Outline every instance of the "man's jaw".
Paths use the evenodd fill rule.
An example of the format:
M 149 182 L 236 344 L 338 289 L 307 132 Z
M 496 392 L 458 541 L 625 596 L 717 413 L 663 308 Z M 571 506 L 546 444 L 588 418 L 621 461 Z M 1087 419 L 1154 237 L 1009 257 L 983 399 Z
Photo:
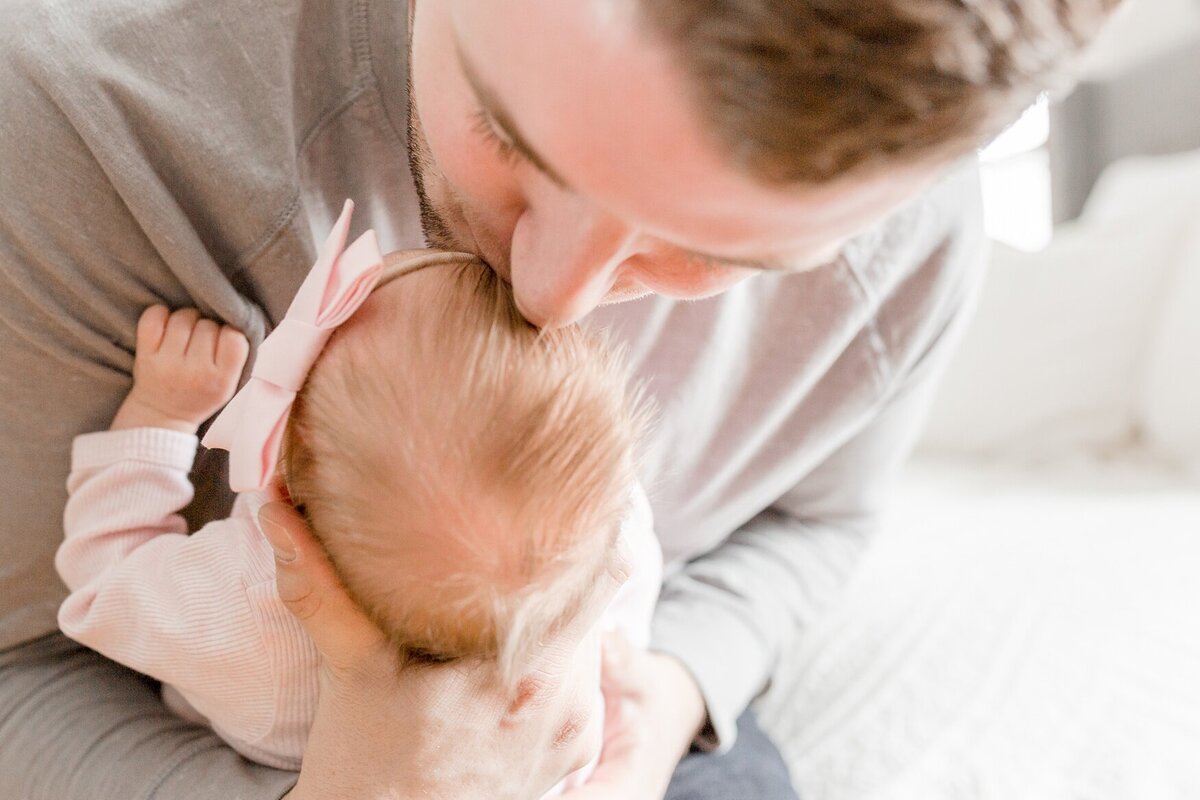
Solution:
M 444 213 L 435 204 L 430 194 L 430 176 L 443 187 L 447 185 L 432 159 L 415 104 L 411 76 L 412 72 L 410 60 L 407 110 L 408 156 L 410 171 L 418 199 L 421 224 L 426 244 L 439 249 L 474 253 L 483 257 L 477 246 L 471 247 L 459 237 Z M 410 2 L 410 15 L 414 6 Z
M 507 259 L 497 258 L 482 245 L 465 213 L 463 204 L 454 197 L 452 190 L 436 171 L 429 159 L 418 131 L 413 131 L 416 135 L 409 138 L 417 144 L 410 149 L 410 163 L 418 200 L 423 233 L 427 245 L 440 249 L 474 254 L 486 263 L 506 281 L 510 280 Z M 431 196 L 429 181 L 432 173 L 442 196 L 440 204 Z

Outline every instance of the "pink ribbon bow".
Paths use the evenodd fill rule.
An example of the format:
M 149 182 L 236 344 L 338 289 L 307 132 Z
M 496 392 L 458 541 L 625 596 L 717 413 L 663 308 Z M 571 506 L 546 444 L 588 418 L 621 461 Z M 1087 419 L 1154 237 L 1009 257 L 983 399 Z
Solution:
M 347 200 L 333 230 L 323 245 L 318 260 L 302 284 L 282 321 L 260 345 L 250 378 L 216 418 L 202 441 L 205 446 L 230 451 L 230 485 L 237 492 L 264 488 L 271 481 L 279 455 L 283 433 L 295 397 L 333 331 L 350 317 L 369 295 L 382 273 L 383 263 L 374 232 L 369 230 L 346 248 L 353 203 Z

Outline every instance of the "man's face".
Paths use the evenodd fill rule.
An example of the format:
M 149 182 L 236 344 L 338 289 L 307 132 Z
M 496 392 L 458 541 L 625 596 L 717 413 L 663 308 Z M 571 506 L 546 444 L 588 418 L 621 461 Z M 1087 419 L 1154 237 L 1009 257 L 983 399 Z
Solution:
M 422 0 L 415 4 L 411 51 L 413 155 L 427 233 L 435 246 L 477 253 L 510 282 L 522 313 L 537 325 L 565 325 L 582 317 L 597 305 L 655 292 L 682 299 L 712 295 L 761 269 L 804 269 L 832 260 L 845 240 L 884 216 L 928 184 L 938 173 L 934 166 L 896 170 L 867 179 L 799 190 L 767 187 L 728 164 L 692 104 L 690 86 L 667 45 L 657 40 L 639 15 L 639 0 Z

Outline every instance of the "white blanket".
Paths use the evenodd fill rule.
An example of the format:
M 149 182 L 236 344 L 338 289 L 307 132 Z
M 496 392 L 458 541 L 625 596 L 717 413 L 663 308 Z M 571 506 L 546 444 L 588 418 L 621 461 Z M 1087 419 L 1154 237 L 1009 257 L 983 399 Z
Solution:
M 804 800 L 1200 800 L 1200 154 L 1122 162 L 1104 174 L 1081 220 L 1060 230 L 1047 250 L 1031 255 L 999 247 L 975 322 L 950 370 L 922 445 L 927 455 L 908 468 L 894 498 L 891 518 L 841 604 L 798 642 L 761 706 L 765 723 L 781 743 Z
M 1195 800 L 1200 791 L 1200 482 L 1129 453 L 1113 464 L 1075 460 L 1039 465 L 992 465 L 965 460 L 923 461 L 911 466 L 900 487 L 889 524 L 840 606 L 804 642 L 771 690 L 767 725 L 781 741 L 803 800 L 1026 800 L 1040 798 L 1059 800 Z

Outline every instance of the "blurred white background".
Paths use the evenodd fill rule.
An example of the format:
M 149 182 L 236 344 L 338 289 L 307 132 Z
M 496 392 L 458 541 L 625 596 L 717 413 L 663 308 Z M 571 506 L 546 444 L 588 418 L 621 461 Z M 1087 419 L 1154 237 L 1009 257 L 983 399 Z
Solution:
M 1090 57 L 1078 92 L 1040 104 L 982 154 L 992 263 L 976 317 L 948 374 L 916 455 L 900 481 L 887 526 L 843 602 L 818 629 L 794 678 L 770 689 L 795 699 L 789 712 L 765 720 L 783 745 L 803 800 L 902 799 L 1194 800 L 1200 797 L 1200 1 L 1128 0 Z

